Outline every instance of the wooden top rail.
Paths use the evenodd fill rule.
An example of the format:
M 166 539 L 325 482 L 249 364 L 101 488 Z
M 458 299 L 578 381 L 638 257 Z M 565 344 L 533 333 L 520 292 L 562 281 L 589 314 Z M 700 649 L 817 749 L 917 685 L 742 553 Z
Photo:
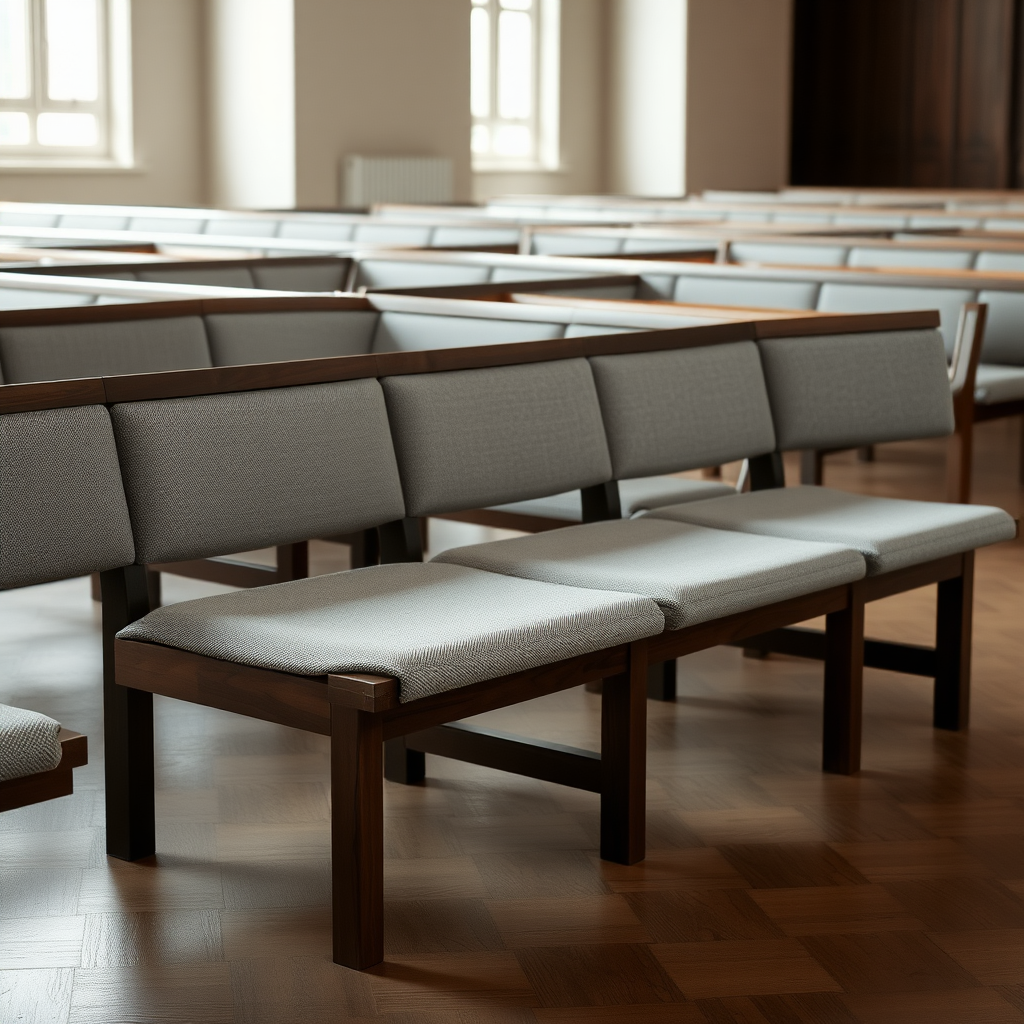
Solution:
M 670 329 L 444 349 L 344 356 L 303 360 L 0 386 L 0 414 L 46 409 L 248 391 L 366 378 L 512 365 L 564 359 L 694 347 L 776 337 L 810 336 L 934 328 L 939 327 L 939 315 L 931 310 L 916 312 L 807 316 L 790 319 L 750 320 Z

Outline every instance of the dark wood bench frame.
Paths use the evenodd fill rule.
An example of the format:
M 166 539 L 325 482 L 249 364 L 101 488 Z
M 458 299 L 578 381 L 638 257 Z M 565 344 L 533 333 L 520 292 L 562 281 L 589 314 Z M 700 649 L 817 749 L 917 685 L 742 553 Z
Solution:
M 86 736 L 61 728 L 59 738 L 62 754 L 59 764 L 53 769 L 6 781 L 0 781 L 0 812 L 22 807 L 73 794 L 73 769 L 88 764 L 88 742 Z

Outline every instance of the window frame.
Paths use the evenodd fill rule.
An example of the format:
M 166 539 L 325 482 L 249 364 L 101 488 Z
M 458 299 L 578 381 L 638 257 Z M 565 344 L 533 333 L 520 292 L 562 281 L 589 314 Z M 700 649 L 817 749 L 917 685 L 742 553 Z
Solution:
M 474 0 L 471 9 L 484 8 L 489 14 L 490 55 L 488 72 L 489 100 L 489 115 L 485 117 L 471 116 L 472 126 L 487 125 L 493 139 L 495 128 L 505 125 L 526 124 L 532 136 L 533 154 L 527 157 L 505 156 L 491 152 L 483 153 L 471 152 L 473 173 L 547 172 L 560 170 L 559 120 L 560 112 L 560 50 L 561 0 L 533 0 L 534 7 L 531 12 L 533 61 L 532 108 L 528 120 L 501 118 L 498 113 L 498 16 L 501 11 L 500 0 Z
M 47 97 L 47 47 L 45 35 L 45 0 L 27 0 L 29 23 L 30 97 L 20 99 L 0 98 L 0 112 L 27 112 L 32 122 L 32 140 L 26 145 L 0 145 L 0 169 L 18 170 L 131 168 L 133 164 L 131 115 L 130 0 L 97 0 L 98 42 L 98 84 L 96 100 L 55 100 Z M 47 113 L 91 113 L 97 118 L 97 143 L 92 146 L 53 146 L 40 144 L 36 134 L 38 116 Z

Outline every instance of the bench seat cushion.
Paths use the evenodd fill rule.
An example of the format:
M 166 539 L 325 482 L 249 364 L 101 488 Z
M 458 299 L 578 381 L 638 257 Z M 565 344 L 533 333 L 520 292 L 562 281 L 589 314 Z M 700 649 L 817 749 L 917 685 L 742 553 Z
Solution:
M 644 510 L 682 502 L 703 500 L 735 493 L 735 489 L 729 485 L 710 480 L 699 480 L 669 476 L 654 476 L 618 482 L 623 516 L 627 518 Z M 580 491 L 576 490 L 548 497 L 495 506 L 495 510 L 525 515 L 557 519 L 578 523 L 582 520 L 582 507 Z
M 505 540 L 446 550 L 433 560 L 567 586 L 618 590 L 650 596 L 661 606 L 668 629 L 678 629 L 856 580 L 865 575 L 864 561 L 858 552 L 838 545 L 776 540 L 644 518 L 594 523 Z
M 118 638 L 153 642 L 234 663 L 312 676 L 343 672 L 362 672 L 394 676 L 400 680 L 400 699 L 405 702 L 658 634 L 665 625 L 655 602 L 633 594 L 554 586 L 530 580 L 515 580 L 458 566 L 430 563 L 375 566 L 180 603 L 159 609 L 121 631 Z
M 0 783 L 53 769 L 59 765 L 63 754 L 59 742 L 60 724 L 47 716 L 29 711 L 0 704 Z
M 992 364 L 980 364 L 977 369 L 975 392 L 975 401 L 980 404 L 991 405 L 1014 400 L 1024 399 L 1024 366 L 1008 366 Z
M 1015 521 L 1003 510 L 993 507 L 871 497 L 819 487 L 806 486 L 765 490 L 652 510 L 647 516 L 724 530 L 844 545 L 860 551 L 868 564 L 868 575 L 876 575 L 1015 537 Z

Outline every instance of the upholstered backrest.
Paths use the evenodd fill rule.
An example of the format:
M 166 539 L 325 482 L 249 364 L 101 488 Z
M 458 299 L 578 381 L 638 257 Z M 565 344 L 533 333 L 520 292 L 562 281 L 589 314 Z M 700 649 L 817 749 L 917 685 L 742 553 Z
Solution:
M 981 357 L 982 362 L 1020 366 L 1024 364 L 1024 292 L 996 290 L 981 290 L 977 301 L 988 305 L 984 342 Z
M 255 287 L 253 276 L 246 266 L 223 267 L 213 266 L 189 267 L 163 267 L 156 264 L 151 266 L 144 266 L 135 271 L 137 279 L 146 282 L 152 282 L 246 288 L 251 289 Z
M 994 251 L 983 251 L 978 253 L 973 269 L 980 271 L 993 271 L 1024 272 L 1024 252 Z
M 5 287 L 0 289 L 0 310 L 28 309 L 83 306 L 93 304 L 96 298 L 95 294 L 45 289 L 26 289 Z
M 352 236 L 353 241 L 373 244 L 423 246 L 428 244 L 432 229 L 430 225 L 411 225 L 361 222 L 355 226 Z
M 565 325 L 560 323 L 447 316 L 388 311 L 382 313 L 372 342 L 372 351 L 379 352 L 465 347 L 557 338 L 563 336 Z
M 848 265 L 854 267 L 884 268 L 889 267 L 971 269 L 975 258 L 975 252 L 971 250 L 904 248 L 896 246 L 856 246 L 851 249 Z
M 599 236 L 554 232 L 550 233 L 534 232 L 532 236 L 531 253 L 543 255 L 613 255 L 622 251 L 623 239 L 615 236 Z
M 771 412 L 756 343 L 750 341 L 696 348 L 595 357 L 590 360 L 597 387 L 616 480 L 680 471 L 771 452 L 776 447 Z
M 132 535 L 109 415 L 103 406 L 87 406 L 0 415 L 0 479 L 15 499 L 0 501 L 0 590 L 62 579 L 131 564 L 135 558 Z
M 12 327 L 0 328 L 0 363 L 6 384 L 15 383 L 161 371 L 212 366 L 202 319 L 198 317 L 174 317 L 142 320 Z
M 255 287 L 265 289 L 317 292 L 329 292 L 343 289 L 350 264 L 348 260 L 332 259 L 320 263 L 306 262 L 294 264 L 268 263 L 263 264 L 256 262 L 249 267 Z
M 139 561 L 148 563 L 213 556 L 359 530 L 403 517 L 404 506 L 382 392 L 376 379 L 359 380 L 272 390 L 120 404 L 111 410 Z
M 457 225 L 442 225 L 433 228 L 430 243 L 432 247 L 510 246 L 518 245 L 520 231 L 515 227 L 503 227 L 499 225 L 482 227 L 461 227 Z
M 717 277 L 685 274 L 678 277 L 672 297 L 677 302 L 807 310 L 815 308 L 819 287 L 818 283 L 813 281 L 771 280 L 737 277 Z
M 964 303 L 975 301 L 975 291 L 959 288 L 925 287 L 828 282 L 822 285 L 817 308 L 820 312 L 845 312 L 856 313 L 938 309 L 941 319 L 941 330 L 947 354 L 952 355 L 960 309 Z
M 354 286 L 379 289 L 396 288 L 432 287 L 486 283 L 490 270 L 488 266 L 454 263 L 419 262 L 381 259 L 366 259 L 360 261 Z
M 409 515 L 420 516 L 468 509 L 545 496 L 604 482 L 611 478 L 611 465 L 591 369 L 584 358 L 561 361 L 384 378 L 383 383 Z
M 129 230 L 140 232 L 199 234 L 203 232 L 206 221 L 202 218 L 183 218 L 163 216 L 140 216 L 131 218 L 129 225 Z
M 766 243 L 738 241 L 730 243 L 729 250 L 730 259 L 736 262 L 749 262 L 771 264 L 784 264 L 843 266 L 847 260 L 848 248 L 842 245 Z
M 953 430 L 953 411 L 942 338 L 936 329 L 769 339 L 759 342 L 779 450 L 843 448 L 888 441 L 946 435 Z
M 310 310 L 227 314 L 210 314 L 205 317 L 213 365 L 233 365 L 368 353 L 379 314 L 370 310 Z
M 312 240 L 317 239 L 333 241 L 347 241 L 352 239 L 354 228 L 353 222 L 337 221 L 332 222 L 324 221 L 317 222 L 303 221 L 293 221 L 285 219 L 281 222 L 277 236 L 283 238 L 292 238 Z

